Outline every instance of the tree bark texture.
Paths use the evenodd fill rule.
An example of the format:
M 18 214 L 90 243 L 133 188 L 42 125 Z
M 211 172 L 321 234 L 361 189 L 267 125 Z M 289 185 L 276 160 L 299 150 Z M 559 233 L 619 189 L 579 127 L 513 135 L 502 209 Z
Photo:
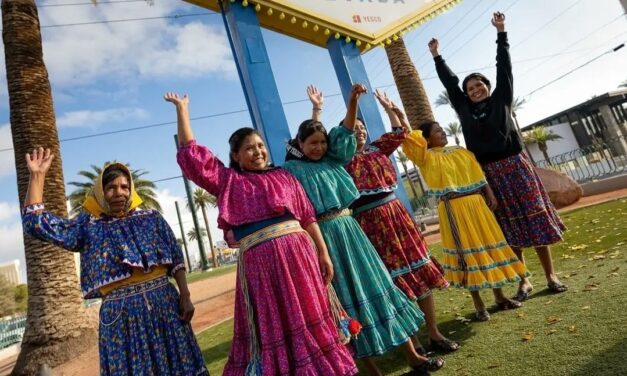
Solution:
M 416 129 L 423 123 L 430 121 L 435 121 L 430 102 L 420 77 L 410 57 L 403 40 L 400 38 L 385 47 L 386 52 L 396 85 L 409 121 L 412 127 Z
M 34 0 L 2 0 L 3 36 L 10 108 L 10 118 L 16 166 L 19 197 L 22 205 L 28 185 L 29 173 L 23 156 L 37 147 L 50 148 L 55 158 L 46 178 L 44 199 L 47 209 L 56 215 L 67 216 L 66 202 L 59 144 L 48 74 L 44 62 L 37 9 Z M 96 343 L 96 331 L 93 324 L 87 319 L 80 292 L 73 254 L 25 235 L 24 239 L 29 297 L 26 330 L 24 334 L 21 351 L 12 375 L 33 375 L 44 364 L 53 367 L 70 359 Z

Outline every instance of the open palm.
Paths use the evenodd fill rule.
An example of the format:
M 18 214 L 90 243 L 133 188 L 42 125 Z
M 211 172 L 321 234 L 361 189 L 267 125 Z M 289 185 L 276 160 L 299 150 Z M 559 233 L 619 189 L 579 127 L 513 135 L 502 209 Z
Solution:
M 45 149 L 40 147 L 33 150 L 32 154 L 28 153 L 26 155 L 26 161 L 28 170 L 32 173 L 46 173 L 49 169 L 54 158 L 54 156 L 49 148 Z

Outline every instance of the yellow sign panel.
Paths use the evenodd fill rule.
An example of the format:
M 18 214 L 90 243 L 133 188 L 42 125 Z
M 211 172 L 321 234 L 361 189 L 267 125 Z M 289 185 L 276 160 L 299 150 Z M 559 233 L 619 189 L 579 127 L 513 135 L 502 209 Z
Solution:
M 363 52 L 374 46 L 392 42 L 400 37 L 406 32 L 438 15 L 462 0 L 259 0 L 255 1 L 241 0 L 223 0 L 227 7 L 236 2 L 252 8 L 257 12 L 259 21 L 263 27 L 325 48 L 329 38 L 342 38 L 348 42 L 355 43 Z M 220 12 L 219 0 L 185 0 L 199 6 Z

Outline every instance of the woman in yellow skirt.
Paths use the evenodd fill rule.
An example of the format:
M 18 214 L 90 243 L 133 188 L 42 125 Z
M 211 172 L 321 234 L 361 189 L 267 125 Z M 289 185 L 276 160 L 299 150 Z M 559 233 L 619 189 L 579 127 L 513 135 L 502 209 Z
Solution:
M 508 283 L 514 283 L 529 275 L 525 265 L 521 263 L 507 243 L 492 211 L 496 206 L 496 200 L 487 182 L 480 166 L 471 152 L 461 147 L 445 147 L 448 141 L 446 134 L 436 121 L 420 125 L 420 130 L 412 131 L 403 143 L 403 151 L 409 159 L 418 165 L 429 188 L 429 194 L 439 199 L 438 210 L 444 257 L 440 259 L 445 271 L 445 276 L 452 286 L 469 289 L 475 306 L 477 320 L 484 321 L 489 320 L 490 316 L 479 294 L 479 290 L 489 288 L 493 290 L 498 310 L 521 308 L 521 303 L 507 298 L 503 293 L 501 287 Z M 401 121 L 406 121 L 404 114 L 398 109 L 397 115 Z

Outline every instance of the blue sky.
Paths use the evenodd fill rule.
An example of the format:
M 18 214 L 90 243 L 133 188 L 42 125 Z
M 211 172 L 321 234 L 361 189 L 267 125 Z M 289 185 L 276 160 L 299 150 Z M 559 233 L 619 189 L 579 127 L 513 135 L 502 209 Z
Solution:
M 191 116 L 205 118 L 192 121 L 196 137 L 226 161 L 228 157 L 227 138 L 233 130 L 251 123 L 220 16 L 178 0 L 155 0 L 152 7 L 141 1 L 93 5 L 51 6 L 82 1 L 38 1 L 41 26 L 49 26 L 92 22 L 88 25 L 44 27 L 42 31 L 44 54 L 52 85 L 59 135 L 61 140 L 175 121 L 173 106 L 161 100 L 164 92 L 174 91 L 191 94 Z M 515 80 L 515 95 L 528 98 L 528 103 L 518 114 L 521 127 L 600 94 L 613 90 L 626 79 L 627 48 L 609 54 L 530 96 L 530 92 L 557 77 L 615 47 L 627 39 L 627 19 L 618 0 L 465 0 L 446 13 L 406 35 L 405 43 L 423 79 L 432 103 L 443 88 L 435 76 L 434 66 L 426 45 L 431 36 L 440 38 L 440 51 L 452 68 L 461 76 L 468 71 L 480 71 L 494 79 L 495 29 L 489 24 L 491 12 L 498 10 L 506 12 Z M 264 37 L 281 97 L 283 102 L 302 101 L 284 106 L 293 134 L 299 122 L 310 115 L 310 104 L 306 100 L 305 87 L 314 82 L 326 95 L 323 122 L 334 126 L 344 115 L 345 109 L 327 50 L 264 30 Z M 158 180 L 179 176 L 173 138 L 175 124 L 168 124 L 133 131 L 61 142 L 63 166 L 66 182 L 80 179 L 77 172 L 113 159 L 130 163 L 132 167 L 150 171 L 146 178 Z M 0 150 L 0 263 L 23 258 L 23 251 L 13 153 Z M 383 49 L 377 48 L 363 56 L 372 87 L 384 87 L 393 99 L 400 103 Z M 178 234 L 174 200 L 183 201 L 184 187 L 180 178 L 158 182 L 158 195 L 165 209 L 164 215 Z M 11 148 L 6 80 L 4 74 L 0 78 L 0 149 Z M 456 120 L 451 109 L 434 107 L 436 118 L 443 124 Z M 197 16 L 161 18 L 141 21 L 97 23 L 93 22 L 193 14 Z M 190 214 L 185 212 L 183 222 L 188 230 L 191 226 Z M 212 226 L 214 238 L 222 237 L 216 227 Z M 211 211 L 211 222 L 215 224 L 216 211 Z

